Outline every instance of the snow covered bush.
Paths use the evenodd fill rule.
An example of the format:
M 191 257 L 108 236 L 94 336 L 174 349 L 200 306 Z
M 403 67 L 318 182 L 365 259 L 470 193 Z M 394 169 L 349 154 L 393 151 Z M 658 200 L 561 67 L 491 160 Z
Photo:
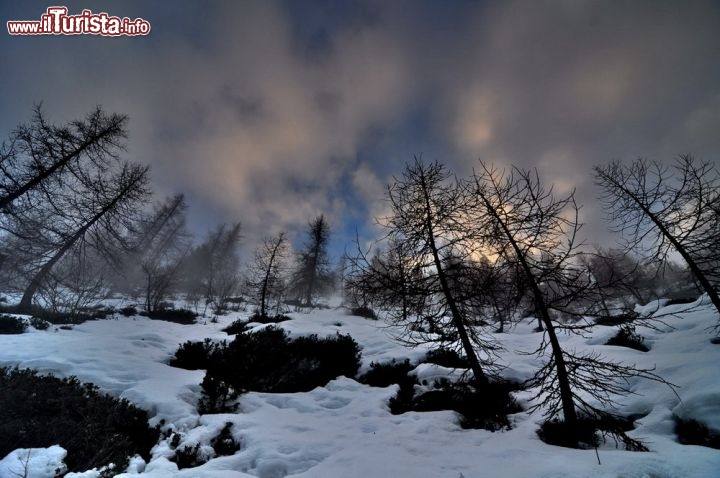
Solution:
M 27 328 L 27 323 L 23 319 L 14 317 L 9 315 L 0 315 L 0 334 L 21 334 L 25 332 Z
M 424 362 L 435 364 L 445 367 L 452 368 L 469 368 L 469 364 L 467 360 L 459 355 L 455 350 L 440 348 L 436 349 L 430 350 L 426 356 Z
M 4 456 L 18 448 L 34 448 L 47 447 L 58 444 L 69 452 L 65 461 L 69 471 L 84 471 L 114 463 L 113 470 L 120 472 L 127 467 L 129 457 L 139 453 L 146 461 L 150 459 L 150 449 L 158 442 L 159 430 L 148 426 L 148 414 L 125 400 L 119 400 L 100 392 L 96 386 L 80 382 L 74 377 L 62 379 L 47 375 L 39 375 L 36 371 L 2 368 L 0 372 L 0 408 L 4 417 L 0 422 L 0 456 Z
M 43 319 L 36 317 L 32 317 L 30 320 L 30 325 L 36 329 L 37 330 L 45 330 L 49 329 L 51 323 Z

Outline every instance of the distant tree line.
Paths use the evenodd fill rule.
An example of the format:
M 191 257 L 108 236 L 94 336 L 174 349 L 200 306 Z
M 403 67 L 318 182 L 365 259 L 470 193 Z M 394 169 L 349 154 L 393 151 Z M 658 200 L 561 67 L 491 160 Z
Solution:
M 114 293 L 136 298 L 146 311 L 154 313 L 168 306 L 168 299 L 180 294 L 200 311 L 222 311 L 231 300 L 241 295 L 257 304 L 260 315 L 266 315 L 273 307 L 277 312 L 287 302 L 300 306 L 312 306 L 320 296 L 330 291 L 338 274 L 331 266 L 328 252 L 330 228 L 324 215 L 317 216 L 308 226 L 306 243 L 291 255 L 287 232 L 269 237 L 255 251 L 253 264 L 243 269 L 239 247 L 242 236 L 240 223 L 218 225 L 201 240 L 196 240 L 186 227 L 187 204 L 182 194 L 153 202 L 149 168 L 121 158 L 127 138 L 127 116 L 107 113 L 98 107 L 82 119 L 59 125 L 52 124 L 38 105 L 34 110 L 31 120 L 12 131 L 0 149 L 0 282 L 4 291 L 20 293 L 21 298 L 14 310 L 27 313 L 44 308 L 71 315 Z

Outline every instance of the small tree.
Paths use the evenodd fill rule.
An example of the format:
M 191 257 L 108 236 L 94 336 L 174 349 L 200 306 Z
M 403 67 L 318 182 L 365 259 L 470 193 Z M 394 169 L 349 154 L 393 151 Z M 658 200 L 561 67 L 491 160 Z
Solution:
M 259 315 L 263 317 L 267 316 L 268 304 L 272 298 L 279 302 L 284 289 L 283 276 L 287 254 L 287 241 L 285 233 L 282 232 L 275 236 L 264 240 L 262 244 L 255 250 L 254 264 L 248 284 L 254 292 L 255 297 L 259 302 Z
M 312 305 L 313 297 L 316 293 L 326 290 L 330 284 L 330 279 L 328 249 L 330 230 L 324 215 L 320 215 L 308 224 L 307 237 L 303 250 L 298 253 L 297 260 L 297 267 L 292 278 L 292 286 L 295 290 L 299 299 L 308 307 Z
M 680 155 L 669 168 L 660 163 L 639 159 L 628 165 L 624 165 L 616 161 L 604 167 L 595 167 L 597 183 L 603 188 L 603 199 L 609 211 L 610 219 L 616 224 L 616 230 L 627 238 L 626 249 L 646 252 L 651 259 L 666 264 L 673 251 L 682 257 L 702 289 L 709 297 L 718 312 L 720 312 L 720 217 L 720 175 L 712 163 L 697 161 L 690 155 Z

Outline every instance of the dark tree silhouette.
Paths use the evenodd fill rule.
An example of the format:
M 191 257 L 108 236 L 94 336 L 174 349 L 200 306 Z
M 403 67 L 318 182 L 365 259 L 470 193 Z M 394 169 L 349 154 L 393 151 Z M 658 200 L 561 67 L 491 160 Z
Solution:
M 495 349 L 492 343 L 480 337 L 473 325 L 464 301 L 460 300 L 461 290 L 452 287 L 460 280 L 459 275 L 449 276 L 448 271 L 451 262 L 463 262 L 473 255 L 473 230 L 467 222 L 467 205 L 462 190 L 444 166 L 438 163 L 427 164 L 416 158 L 414 163 L 407 165 L 401 178 L 396 178 L 394 183 L 387 189 L 392 213 L 381 221 L 387 231 L 387 237 L 393 246 L 390 250 L 395 260 L 388 261 L 383 267 L 392 273 L 381 277 L 381 281 L 394 280 L 400 287 L 400 297 L 403 301 L 403 320 L 408 321 L 406 298 L 422 298 L 414 307 L 423 309 L 424 328 L 409 327 L 417 332 L 426 330 L 434 334 L 450 329 L 452 333 L 447 336 L 446 340 L 460 343 L 478 385 L 486 385 L 489 381 L 475 349 L 476 344 L 486 353 Z M 403 269 L 391 269 L 400 263 L 408 266 Z M 446 323 L 445 317 L 450 317 L 450 324 Z
M 595 167 L 597 183 L 604 189 L 602 198 L 608 209 L 616 230 L 622 233 L 627 240 L 626 249 L 648 252 L 652 259 L 666 264 L 671 253 L 675 252 L 681 256 L 704 292 L 708 295 L 716 309 L 720 312 L 720 218 L 720 175 L 712 163 L 695 160 L 691 155 L 681 155 L 668 167 L 660 163 L 639 159 L 628 165 L 624 165 L 616 161 L 604 167 Z
M 610 415 L 603 408 L 612 407 L 614 395 L 631 393 L 626 383 L 629 377 L 643 377 L 653 380 L 664 381 L 651 371 L 609 362 L 594 354 L 579 355 L 561 347 L 557 332 L 582 330 L 583 323 L 574 323 L 569 320 L 583 315 L 574 308 L 575 303 L 582 300 L 590 287 L 590 280 L 577 260 L 581 244 L 576 237 L 581 225 L 578 219 L 578 208 L 571 193 L 563 197 L 556 197 L 551 189 L 545 189 L 536 173 L 515 168 L 509 174 L 480 162 L 480 170 L 473 175 L 472 192 L 477 201 L 473 216 L 482 235 L 482 245 L 489 255 L 499 258 L 497 263 L 502 267 L 510 266 L 521 272 L 534 301 L 535 313 L 544 326 L 543 340 L 536 352 L 545 357 L 549 346 L 549 358 L 529 384 L 538 387 L 539 402 L 535 406 L 545 408 L 548 419 L 553 419 L 561 410 L 569 440 L 577 445 L 582 438 L 578 433 L 580 421 L 591 419 L 599 429 Z M 618 430 L 604 430 L 630 440 Z
M 254 265 L 251 271 L 251 277 L 248 282 L 250 287 L 254 290 L 255 295 L 260 304 L 258 312 L 263 317 L 267 316 L 268 303 L 272 296 L 279 300 L 280 293 L 283 288 L 283 274 L 287 253 L 287 239 L 285 233 L 282 232 L 277 235 L 270 238 L 266 238 L 261 245 L 255 250 Z
M 326 289 L 330 284 L 328 249 L 330 230 L 324 215 L 320 215 L 308 224 L 307 239 L 303 249 L 297 256 L 297 267 L 292 279 L 292 285 L 305 306 L 311 306 L 315 294 Z
M 47 251 L 47 259 L 29 280 L 18 308 L 22 311 L 29 311 L 36 292 L 56 264 L 73 248 L 79 244 L 91 246 L 108 260 L 116 257 L 112 250 L 120 246 L 128 248 L 123 234 L 136 219 L 138 209 L 148 197 L 148 167 L 125 163 L 115 175 L 109 170 L 97 171 L 90 173 L 65 190 L 56 189 L 51 203 L 52 215 L 37 224 L 36 234 L 53 236 L 53 247 Z
M 118 149 L 122 149 L 126 134 L 127 116 L 115 114 L 108 115 L 99 106 L 83 120 L 78 120 L 62 126 L 58 126 L 48 123 L 40 107 L 36 106 L 31 123 L 19 125 L 11 134 L 8 141 L 0 147 L 0 213 L 10 213 L 14 202 L 20 198 L 47 184 L 51 178 L 65 174 L 80 174 L 87 169 L 87 163 L 94 163 L 95 166 L 106 167 L 109 161 L 117 158 Z

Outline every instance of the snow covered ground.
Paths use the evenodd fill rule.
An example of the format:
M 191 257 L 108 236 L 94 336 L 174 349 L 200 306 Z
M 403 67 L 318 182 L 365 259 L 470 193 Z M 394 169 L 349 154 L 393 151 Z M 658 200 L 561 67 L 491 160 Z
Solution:
M 655 372 L 677 386 L 681 401 L 663 384 L 639 380 L 632 384 L 635 394 L 619 399 L 619 412 L 644 414 L 631 436 L 642 439 L 652 451 L 645 453 L 621 451 L 611 443 L 597 450 L 573 450 L 548 445 L 539 440 L 536 433 L 542 412 L 522 412 L 512 416 L 513 430 L 493 433 L 485 430 L 462 430 L 453 411 L 391 415 L 386 404 L 397 388 L 373 388 L 344 377 L 307 393 L 279 394 L 249 393 L 241 397 L 239 413 L 200 416 L 195 409 L 204 372 L 176 369 L 166 364 L 181 342 L 209 337 L 220 339 L 228 337 L 220 330 L 245 313 L 231 313 L 218 321 L 186 326 L 139 317 L 87 322 L 66 331 L 53 327 L 46 331 L 31 330 L 23 335 L 0 335 L 0 365 L 27 367 L 61 376 L 74 375 L 150 411 L 153 425 L 161 421 L 182 435 L 182 444 L 199 444 L 211 454 L 209 443 L 229 421 L 241 448 L 235 455 L 212 458 L 202 466 L 180 470 L 168 459 L 173 453 L 167 440 L 156 446 L 149 464 L 135 458 L 127 472 L 119 476 L 224 478 L 257 476 L 263 478 L 287 477 L 562 477 L 720 477 L 720 451 L 704 447 L 679 445 L 674 434 L 673 414 L 700 420 L 720 432 L 720 345 L 711 345 L 709 328 L 719 319 L 711 306 L 699 302 L 691 312 L 682 312 L 688 305 L 661 307 L 655 314 L 679 313 L 664 319 L 671 327 L 637 328 L 651 349 L 648 354 L 625 348 L 601 345 L 616 331 L 611 327 L 597 326 L 584 337 L 563 335 L 563 345 L 569 349 L 598 351 L 609 358 L 644 367 L 656 367 Z M 279 324 L 293 335 L 349 333 L 362 347 L 364 369 L 372 362 L 409 358 L 416 363 L 426 354 L 423 349 L 407 349 L 392 339 L 392 331 L 381 323 L 347 315 L 342 309 L 290 314 L 293 320 Z M 524 323 L 497 337 L 506 349 L 501 358 L 505 376 L 522 379 L 529 377 L 539 364 L 534 356 L 516 354 L 536 348 L 541 335 L 532 331 L 533 323 Z M 64 450 L 54 447 L 44 450 L 18 450 L 0 462 L 0 478 L 9 477 L 28 461 L 29 478 L 51 477 L 64 456 Z M 518 401 L 526 407 L 532 391 L 519 393 Z M 425 365 L 418 372 L 428 376 L 439 370 Z M 73 478 L 92 478 L 96 472 L 67 475 Z

